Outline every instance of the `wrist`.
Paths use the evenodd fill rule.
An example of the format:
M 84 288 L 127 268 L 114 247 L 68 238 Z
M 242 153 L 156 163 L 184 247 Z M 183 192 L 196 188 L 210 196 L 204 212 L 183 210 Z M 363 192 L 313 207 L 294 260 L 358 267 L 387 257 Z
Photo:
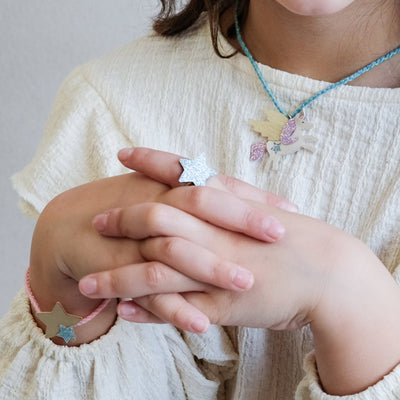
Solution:
M 369 250 L 360 252 L 344 253 L 348 256 L 341 266 L 337 265 L 331 275 L 331 280 L 324 297 L 313 312 L 311 326 L 314 337 L 315 354 L 319 376 L 325 391 L 330 394 L 339 395 L 347 395 L 357 393 L 376 383 L 392 370 L 400 361 L 400 348 L 399 344 L 400 330 L 400 289 L 386 269 Z
M 58 301 L 66 312 L 83 318 L 91 314 L 99 305 L 102 301 L 87 298 L 80 293 L 78 286 L 78 278 L 74 276 L 69 267 L 64 260 L 65 246 L 69 243 L 62 233 L 61 227 L 65 226 L 65 214 L 59 212 L 67 207 L 64 196 L 59 196 L 46 206 L 37 223 L 32 240 L 30 266 L 30 286 L 40 308 L 44 312 L 51 312 Z M 112 300 L 98 316 L 84 325 L 74 328 L 77 338 L 66 345 L 73 346 L 92 341 L 106 333 L 115 322 L 116 314 L 116 300 Z M 33 317 L 40 328 L 45 332 L 47 327 L 37 316 L 33 306 L 31 306 Z M 66 344 L 62 338 L 54 337 L 52 341 L 57 344 Z M 73 262 L 79 263 L 79 258 L 72 258 Z M 62 248 L 58 243 L 62 243 Z
M 34 319 L 38 325 L 55 344 L 73 346 L 91 342 L 107 332 L 114 323 L 116 318 L 116 310 L 117 300 L 113 299 L 109 301 L 96 300 L 88 299 L 79 292 L 78 283 L 73 279 L 63 274 L 55 268 L 50 270 L 46 270 L 44 274 L 40 272 L 40 268 L 36 268 L 32 265 L 30 273 L 30 277 L 27 273 L 27 291 L 31 290 L 31 308 Z M 60 305 L 65 311 L 66 315 L 61 318 L 57 327 L 57 332 L 55 331 L 54 320 L 49 326 L 48 321 L 43 318 L 49 318 L 49 316 L 58 302 L 56 309 L 60 310 Z M 70 341 L 56 335 L 60 332 L 59 325 L 63 325 L 63 329 L 69 328 L 68 333 L 77 336 Z M 50 325 L 54 327 L 51 330 Z

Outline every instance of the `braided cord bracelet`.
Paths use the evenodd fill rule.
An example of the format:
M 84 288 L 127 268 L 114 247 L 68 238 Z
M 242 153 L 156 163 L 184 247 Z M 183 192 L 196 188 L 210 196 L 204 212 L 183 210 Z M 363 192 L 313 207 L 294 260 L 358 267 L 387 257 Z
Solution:
M 68 314 L 63 307 L 60 302 L 57 301 L 51 312 L 42 312 L 37 300 L 34 295 L 30 283 L 30 269 L 28 268 L 25 275 L 25 288 L 29 299 L 38 319 L 44 323 L 46 327 L 45 336 L 47 338 L 60 337 L 67 343 L 72 340 L 76 339 L 74 328 L 84 325 L 96 317 L 109 303 L 111 299 L 104 299 L 94 311 L 84 318 L 72 314 Z

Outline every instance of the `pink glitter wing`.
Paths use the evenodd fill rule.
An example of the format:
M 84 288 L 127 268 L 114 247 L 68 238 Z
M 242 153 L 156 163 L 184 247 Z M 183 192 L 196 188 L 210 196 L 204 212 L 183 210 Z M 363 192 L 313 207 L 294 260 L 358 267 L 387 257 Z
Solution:
M 292 136 L 296 129 L 296 122 L 294 118 L 290 118 L 282 130 L 281 137 L 281 143 L 284 145 L 289 145 L 295 143 L 298 139 L 298 137 L 293 138 Z
M 266 153 L 267 149 L 267 142 L 265 141 L 251 145 L 250 156 L 250 160 L 252 161 L 256 161 L 259 159 Z

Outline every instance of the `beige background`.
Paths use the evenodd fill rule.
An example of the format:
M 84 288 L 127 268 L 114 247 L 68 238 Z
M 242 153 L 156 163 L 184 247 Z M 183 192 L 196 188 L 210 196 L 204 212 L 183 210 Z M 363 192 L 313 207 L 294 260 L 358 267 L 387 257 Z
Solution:
M 0 318 L 7 311 L 11 300 L 23 283 L 23 276 L 29 261 L 29 248 L 34 224 L 17 209 L 17 196 L 13 190 L 9 179 L 12 174 L 22 168 L 32 158 L 42 135 L 43 129 L 58 87 L 64 78 L 75 66 L 105 53 L 148 32 L 151 25 L 151 17 L 157 13 L 159 1 L 155 0 L 72 0 L 65 1 L 49 0 L 0 0 L 0 130 L 0 168 L 0 244 L 1 275 L 0 282 Z

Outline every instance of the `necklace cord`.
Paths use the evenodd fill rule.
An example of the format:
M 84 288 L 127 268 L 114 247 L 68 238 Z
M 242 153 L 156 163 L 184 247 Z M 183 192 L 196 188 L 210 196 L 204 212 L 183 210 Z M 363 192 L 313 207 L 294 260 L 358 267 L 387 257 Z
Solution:
M 238 9 L 238 0 L 236 0 L 235 11 L 235 26 L 237 39 L 243 51 L 251 63 L 264 88 L 278 111 L 289 119 L 293 118 L 297 115 L 307 106 L 326 93 L 350 82 L 391 58 L 400 53 L 400 46 L 392 50 L 383 56 L 368 64 L 349 76 L 335 83 L 330 84 L 325 88 L 315 94 L 307 100 L 302 103 L 293 113 L 287 113 L 283 110 L 262 74 L 258 65 L 244 42 L 241 34 L 237 11 Z

